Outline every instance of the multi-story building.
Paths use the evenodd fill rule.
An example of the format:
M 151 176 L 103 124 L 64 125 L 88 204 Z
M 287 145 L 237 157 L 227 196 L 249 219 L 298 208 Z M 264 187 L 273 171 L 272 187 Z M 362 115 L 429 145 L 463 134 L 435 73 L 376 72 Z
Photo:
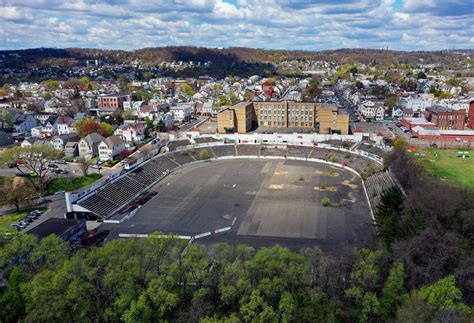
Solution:
M 230 107 L 223 109 L 218 113 L 217 118 L 218 133 L 231 133 L 235 132 L 240 133 L 246 133 L 252 129 L 256 124 L 256 119 L 254 107 L 252 103 L 248 102 L 242 102 Z
M 434 123 L 439 129 L 444 130 L 464 130 L 465 122 L 466 110 L 455 110 L 447 108 L 441 107 L 434 107 L 426 110 L 426 119 Z
M 469 105 L 468 118 L 468 126 L 470 129 L 474 129 L 474 101 L 471 101 Z
M 97 98 L 98 106 L 98 112 L 101 114 L 105 114 L 110 115 L 115 113 L 119 109 L 123 111 L 123 103 L 128 100 L 132 100 L 130 95 L 125 95 L 121 94 L 123 95 L 108 95 L 100 96 Z
M 194 103 L 181 103 L 176 106 L 171 107 L 170 111 L 172 112 L 175 121 L 182 122 L 189 121 L 194 114 L 195 108 L 195 107 Z
M 349 116 L 346 114 L 339 114 L 336 106 L 327 104 L 285 101 L 275 102 L 242 102 L 228 108 L 222 109 L 217 116 L 218 130 L 219 133 L 227 133 L 232 132 L 245 133 L 257 127 L 308 129 L 313 129 L 318 132 L 324 134 L 338 133 L 343 134 L 348 134 L 349 124 Z

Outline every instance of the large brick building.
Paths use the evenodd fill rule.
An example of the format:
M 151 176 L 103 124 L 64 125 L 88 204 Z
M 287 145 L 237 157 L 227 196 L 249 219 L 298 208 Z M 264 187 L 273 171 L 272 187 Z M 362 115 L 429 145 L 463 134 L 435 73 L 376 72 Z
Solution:
M 465 122 L 466 110 L 463 109 L 459 110 L 454 110 L 449 108 L 439 107 L 435 107 L 426 109 L 426 120 L 430 121 L 436 125 L 439 129 L 444 130 L 464 130 Z
M 469 105 L 468 118 L 468 128 L 473 129 L 474 129 L 474 101 L 471 101 Z
M 338 133 L 346 135 L 349 129 L 349 116 L 346 114 L 339 114 L 337 107 L 334 105 L 328 105 L 317 103 L 294 102 L 288 101 L 272 102 L 242 102 L 228 108 L 221 110 L 217 116 L 218 128 L 218 133 L 229 133 L 234 132 L 241 133 L 245 133 L 257 127 L 270 128 L 314 129 L 320 133 L 325 134 Z
M 132 99 L 131 95 L 121 94 L 123 95 L 109 95 L 99 96 L 97 99 L 98 105 L 98 109 L 100 114 L 112 114 L 116 112 L 119 110 L 123 111 L 123 103 L 128 100 Z

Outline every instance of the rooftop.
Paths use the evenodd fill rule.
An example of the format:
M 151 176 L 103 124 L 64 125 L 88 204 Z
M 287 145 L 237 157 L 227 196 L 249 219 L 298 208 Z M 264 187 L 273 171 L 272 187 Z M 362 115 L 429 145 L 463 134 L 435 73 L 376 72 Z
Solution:
M 72 228 L 80 224 L 84 220 L 71 219 L 55 218 L 51 218 L 40 224 L 34 228 L 28 231 L 28 234 L 32 234 L 35 235 L 41 239 L 50 235 L 53 234 L 60 236 L 67 231 Z

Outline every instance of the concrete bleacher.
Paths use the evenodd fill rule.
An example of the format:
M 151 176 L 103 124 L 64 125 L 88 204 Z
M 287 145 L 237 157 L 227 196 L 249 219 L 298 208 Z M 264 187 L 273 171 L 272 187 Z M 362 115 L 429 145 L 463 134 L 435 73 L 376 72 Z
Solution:
M 183 147 L 189 145 L 191 145 L 191 141 L 188 139 L 183 139 L 179 140 L 176 140 L 168 142 L 167 146 L 171 152 L 175 150 L 179 147 Z
M 313 149 L 312 147 L 304 146 L 298 146 L 288 145 L 287 150 L 287 156 L 301 158 L 308 158 L 309 155 Z
M 215 158 L 215 156 L 213 152 L 210 147 L 204 147 L 200 148 L 197 148 L 189 151 L 189 154 L 196 160 L 202 160 L 201 152 L 203 151 L 207 151 L 207 159 Z
M 194 138 L 195 143 L 198 144 L 208 143 L 223 142 L 222 140 L 216 138 L 210 137 L 204 137 L 202 138 Z
M 259 156 L 260 152 L 260 145 L 246 144 L 241 144 L 237 145 L 237 151 L 239 156 Z
M 235 145 L 231 144 L 227 145 L 217 146 L 212 147 L 212 151 L 213 151 L 216 157 L 235 156 L 236 154 L 236 152 Z
M 195 158 L 189 153 L 190 152 L 185 150 L 185 151 L 176 152 L 168 155 L 168 158 L 172 160 L 180 165 L 182 165 L 195 161 Z
M 388 172 L 378 172 L 368 177 L 365 181 L 366 188 L 369 201 L 374 212 L 375 213 L 380 202 L 381 196 L 383 191 L 395 186 L 395 184 Z
M 261 147 L 260 156 L 265 157 L 267 156 L 272 157 L 286 157 L 287 151 L 286 147 L 265 146 L 263 146 Z

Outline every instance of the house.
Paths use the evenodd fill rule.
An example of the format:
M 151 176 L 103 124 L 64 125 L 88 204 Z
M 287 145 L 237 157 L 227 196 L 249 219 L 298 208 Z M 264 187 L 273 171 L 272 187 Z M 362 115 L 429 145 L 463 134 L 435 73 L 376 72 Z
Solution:
M 53 146 L 57 149 L 60 150 L 64 150 L 67 143 L 70 141 L 78 142 L 80 139 L 79 135 L 75 133 L 69 133 L 71 134 L 66 134 L 60 135 L 54 138 L 52 142 Z
M 58 119 L 58 116 L 54 115 L 50 116 L 42 123 L 42 130 L 41 128 L 42 136 L 45 137 L 50 137 L 57 134 L 57 128 L 56 123 Z
M 173 114 L 174 118 L 174 120 L 182 123 L 190 120 L 194 114 L 195 103 L 182 103 L 175 106 L 173 108 L 172 106 L 170 110 Z
M 145 137 L 145 128 L 143 124 L 141 123 L 137 123 L 133 124 L 130 124 L 124 125 L 120 127 L 115 130 L 114 135 L 115 135 L 123 139 L 125 142 L 130 143 L 139 143 L 143 141 Z
M 27 115 L 20 113 L 14 113 L 13 116 L 13 122 L 14 132 L 17 133 L 22 134 L 29 133 L 34 126 L 35 128 L 38 124 L 36 119 L 31 115 Z
M 361 104 L 360 111 L 363 117 L 368 120 L 383 120 L 384 116 L 385 110 L 382 104 L 373 102 L 373 101 L 369 100 L 365 101 Z
M 102 160 L 112 160 L 118 156 L 126 149 L 126 147 L 125 143 L 120 137 L 113 135 L 101 141 L 98 146 L 99 154 L 99 159 Z
M 395 119 L 401 119 L 403 116 L 403 109 L 399 107 L 394 107 L 392 110 L 392 118 Z
M 72 118 L 68 116 L 59 116 L 56 123 L 57 131 L 58 135 L 69 134 L 71 131 Z
M 72 104 L 70 100 L 67 99 L 63 99 L 55 97 L 45 102 L 45 112 L 50 113 L 58 113 L 58 114 L 67 112 L 68 110 L 72 108 Z
M 28 138 L 22 142 L 21 147 L 27 147 L 35 145 L 45 145 L 52 146 L 51 142 L 43 139 L 35 138 Z
M 72 141 L 68 141 L 64 149 L 66 159 L 67 158 L 77 158 L 79 155 L 79 151 L 78 149 L 79 145 L 79 141 L 78 141 L 70 140 Z
M 89 159 L 98 155 L 98 146 L 100 142 L 104 140 L 104 137 L 96 133 L 91 133 L 79 141 L 79 156 L 84 157 Z

